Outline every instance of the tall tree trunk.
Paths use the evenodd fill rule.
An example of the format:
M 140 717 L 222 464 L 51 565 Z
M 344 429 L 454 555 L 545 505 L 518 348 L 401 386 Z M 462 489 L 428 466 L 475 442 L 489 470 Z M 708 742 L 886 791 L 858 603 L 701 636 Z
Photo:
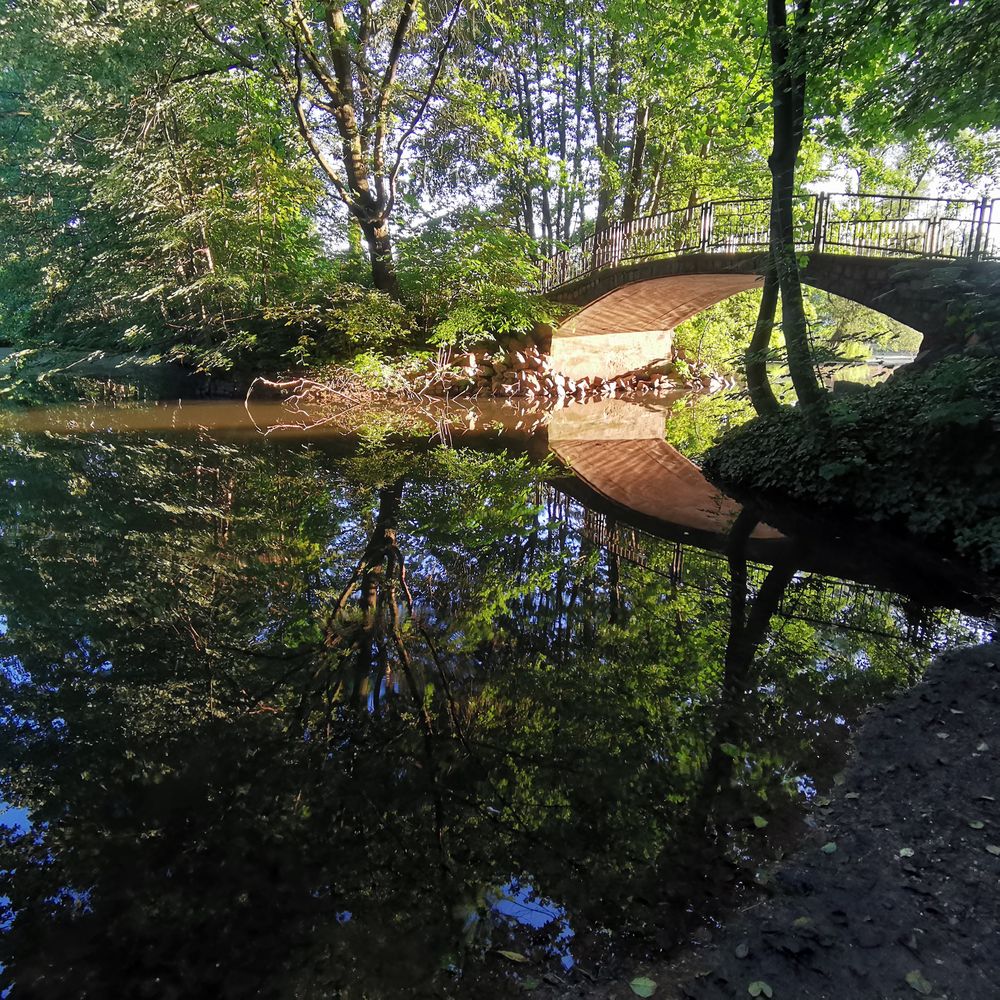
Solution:
M 593 95 L 596 136 L 601 159 L 599 166 L 599 187 L 595 233 L 600 233 L 610 226 L 615 193 L 612 181 L 614 166 L 618 160 L 620 147 L 619 124 L 621 87 L 622 83 L 621 40 L 619 33 L 615 31 L 610 34 L 604 100 L 600 99 L 598 87 L 600 68 L 597 63 L 596 45 L 591 47 L 591 90 Z
M 795 169 L 804 131 L 804 104 L 807 84 L 802 44 L 808 30 L 811 0 L 798 0 L 794 22 L 789 27 L 784 0 L 767 0 L 768 27 L 772 67 L 773 146 L 768 160 L 772 181 L 770 228 L 771 257 L 781 295 L 782 309 L 782 324 L 792 382 L 801 405 L 809 407 L 819 404 L 825 397 L 812 362 L 800 277 L 795 249 L 793 216 Z
M 648 134 L 649 104 L 643 101 L 636 110 L 633 140 L 631 150 L 629 172 L 626 188 L 623 208 L 622 221 L 627 224 L 636 217 L 639 202 Z
M 773 264 L 769 259 L 754 333 L 744 357 L 744 367 L 749 397 L 756 413 L 763 416 L 776 413 L 781 409 L 769 381 L 767 371 L 767 354 L 773 329 L 779 290 L 777 278 Z

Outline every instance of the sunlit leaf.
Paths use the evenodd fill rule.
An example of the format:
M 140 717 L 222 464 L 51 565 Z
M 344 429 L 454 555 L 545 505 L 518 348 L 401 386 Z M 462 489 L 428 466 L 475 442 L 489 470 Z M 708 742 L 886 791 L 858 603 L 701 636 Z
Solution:
M 526 963 L 530 960 L 521 953 L 510 950 L 498 949 L 496 953 L 505 958 L 513 962 L 520 963 Z

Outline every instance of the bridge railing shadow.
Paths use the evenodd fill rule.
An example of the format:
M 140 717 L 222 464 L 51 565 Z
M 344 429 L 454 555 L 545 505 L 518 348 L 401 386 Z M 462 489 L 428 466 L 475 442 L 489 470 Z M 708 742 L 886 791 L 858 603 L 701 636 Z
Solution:
M 833 193 L 797 195 L 794 207 L 795 246 L 805 251 L 884 257 L 940 258 L 961 260 L 1000 259 L 1000 199 L 927 198 L 922 196 Z M 542 266 L 541 290 L 550 290 L 595 272 L 659 258 L 697 253 L 745 253 L 765 251 L 769 244 L 770 198 L 752 198 L 707 202 L 615 224 L 550 257 Z

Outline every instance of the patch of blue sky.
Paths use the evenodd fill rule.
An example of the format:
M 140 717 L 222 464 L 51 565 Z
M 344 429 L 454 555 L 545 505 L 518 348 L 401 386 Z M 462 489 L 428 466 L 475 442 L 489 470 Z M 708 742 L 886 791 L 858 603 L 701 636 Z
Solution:
M 496 915 L 532 929 L 540 929 L 556 923 L 550 953 L 559 958 L 564 969 L 569 969 L 576 963 L 571 951 L 571 944 L 574 934 L 567 918 L 565 909 L 553 901 L 542 896 L 529 884 L 513 879 L 502 887 L 501 895 L 488 898 L 491 911 Z
M 23 833 L 31 829 L 32 823 L 28 810 L 14 806 L 0 800 L 0 825 Z

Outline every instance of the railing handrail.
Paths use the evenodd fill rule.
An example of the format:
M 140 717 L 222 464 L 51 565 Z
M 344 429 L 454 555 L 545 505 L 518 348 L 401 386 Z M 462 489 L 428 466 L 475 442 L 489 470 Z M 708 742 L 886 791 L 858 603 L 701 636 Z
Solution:
M 828 248 L 851 249 L 865 256 L 897 256 L 954 259 L 1000 259 L 1000 212 L 994 212 L 1000 198 L 938 198 L 920 195 L 837 192 L 801 192 L 792 196 L 796 204 L 814 204 L 813 217 L 796 219 L 795 245 L 821 252 Z M 759 251 L 767 243 L 763 238 L 769 226 L 771 197 L 761 196 L 703 201 L 612 224 L 551 255 L 542 265 L 542 289 L 550 290 L 586 275 L 638 259 L 649 259 L 701 252 Z M 888 202 L 904 208 L 902 214 L 871 218 L 859 210 L 863 202 Z M 750 215 L 745 207 L 767 205 L 765 217 Z M 942 212 L 923 212 L 924 205 L 941 205 Z M 918 214 L 908 210 L 912 202 L 921 203 Z M 837 205 L 847 199 L 848 215 Z M 665 241 L 657 247 L 657 237 Z

